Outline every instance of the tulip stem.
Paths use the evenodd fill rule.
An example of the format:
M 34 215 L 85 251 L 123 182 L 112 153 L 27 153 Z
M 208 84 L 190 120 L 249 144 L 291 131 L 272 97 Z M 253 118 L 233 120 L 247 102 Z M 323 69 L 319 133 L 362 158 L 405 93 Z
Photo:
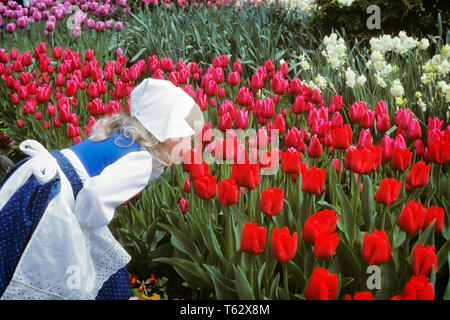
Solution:
M 342 173 L 343 169 L 343 150 L 341 149 L 340 148 L 338 152 L 339 154 L 339 165 L 338 180 L 339 185 L 341 182 Z
M 254 262 L 255 258 L 252 254 L 250 261 L 251 261 L 250 264 L 250 285 L 252 289 L 252 292 L 256 291 L 254 289 L 254 275 L 253 277 L 254 271 Z M 249 252 L 248 254 L 250 255 Z
M 289 300 L 289 293 L 288 280 L 288 276 L 287 263 L 289 262 L 284 262 L 286 263 L 282 263 L 283 269 L 283 276 L 285 292 L 286 300 Z
M 381 225 L 380 230 L 384 230 L 385 228 L 386 211 L 383 204 L 382 206 L 381 204 Z
M 229 206 L 226 206 L 227 222 L 227 226 L 228 232 L 227 231 L 228 238 L 228 242 L 229 256 L 231 260 L 231 258 L 234 250 L 233 241 L 233 235 L 232 218 Z

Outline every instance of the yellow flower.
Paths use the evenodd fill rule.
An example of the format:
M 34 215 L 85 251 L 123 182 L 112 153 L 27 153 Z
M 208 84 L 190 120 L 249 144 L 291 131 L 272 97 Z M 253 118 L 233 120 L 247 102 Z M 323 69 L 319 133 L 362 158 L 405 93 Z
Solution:
M 159 295 L 155 293 L 153 293 L 153 294 L 150 298 L 150 300 L 160 300 L 160 295 Z

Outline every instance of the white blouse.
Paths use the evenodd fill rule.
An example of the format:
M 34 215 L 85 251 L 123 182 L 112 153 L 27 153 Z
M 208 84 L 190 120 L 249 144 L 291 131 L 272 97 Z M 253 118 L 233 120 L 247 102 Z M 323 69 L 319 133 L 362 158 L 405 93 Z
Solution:
M 68 159 L 74 167 L 84 185 L 78 194 L 76 199 L 74 212 L 80 223 L 80 226 L 86 228 L 96 228 L 108 225 L 112 219 L 115 211 L 115 208 L 133 197 L 146 187 L 150 181 L 160 176 L 163 172 L 160 162 L 156 159 L 147 151 L 136 151 L 130 152 L 108 166 L 97 176 L 90 177 L 80 160 L 72 150 L 68 149 L 62 149 L 61 151 Z

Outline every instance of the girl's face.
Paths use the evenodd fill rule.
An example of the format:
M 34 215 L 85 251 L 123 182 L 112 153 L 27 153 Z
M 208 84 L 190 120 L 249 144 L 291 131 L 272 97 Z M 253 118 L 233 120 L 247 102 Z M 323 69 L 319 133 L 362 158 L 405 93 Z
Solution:
M 180 164 L 182 161 L 185 154 L 190 151 L 193 137 L 191 135 L 190 137 L 176 138 L 170 138 L 163 142 L 164 147 L 168 153 L 171 159 L 174 164 Z

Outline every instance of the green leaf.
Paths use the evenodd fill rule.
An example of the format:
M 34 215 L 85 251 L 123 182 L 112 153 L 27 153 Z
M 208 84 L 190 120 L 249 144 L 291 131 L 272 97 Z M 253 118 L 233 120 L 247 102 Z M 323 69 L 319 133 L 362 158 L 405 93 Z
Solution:
M 342 215 L 344 219 L 344 232 L 346 237 L 349 242 L 351 249 L 353 246 L 356 235 L 356 227 L 354 219 L 354 213 L 350 203 L 340 185 L 337 185 L 337 194 L 339 201 Z
M 381 266 L 381 285 L 380 283 L 381 288 L 376 292 L 375 299 L 378 300 L 387 300 L 399 293 L 400 288 L 399 287 L 399 280 L 397 275 L 395 271 L 395 265 L 393 259 L 389 259 L 389 261 Z
M 446 254 L 450 252 L 450 240 L 447 240 L 441 247 L 438 252 L 437 254 L 438 270 L 442 270 L 441 269 L 444 265 L 446 262 L 446 258 L 447 260 Z
M 211 277 L 212 282 L 213 282 L 217 300 L 232 299 L 237 299 L 237 292 L 235 289 L 235 280 L 232 280 L 224 276 L 218 267 L 209 265 L 203 264 L 204 268 L 208 271 Z
M 420 243 L 425 246 L 428 245 L 434 246 L 434 230 L 435 220 L 433 220 L 433 221 L 425 230 L 421 230 L 419 234 L 418 241 L 417 239 L 416 245 Z
M 447 287 L 444 293 L 443 300 L 450 300 L 450 252 L 448 252 L 447 259 L 448 264 L 449 268 L 449 280 L 447 286 Z
M 273 300 L 278 298 L 278 292 L 277 288 L 279 287 L 280 273 L 277 273 L 277 274 L 273 280 L 272 283 L 269 294 L 269 299 Z
M 159 226 L 167 231 L 171 236 L 171 242 L 174 247 L 187 254 L 190 256 L 193 262 L 197 262 L 201 261 L 201 254 L 199 250 L 195 244 L 191 240 L 186 237 L 178 230 L 166 224 L 159 223 Z
M 233 268 L 236 280 L 235 284 L 238 295 L 240 300 L 255 300 L 254 294 L 252 289 L 246 276 L 240 266 L 233 266 Z
M 200 268 L 198 264 L 184 259 L 178 258 L 170 258 L 162 257 L 160 258 L 153 259 L 153 262 L 159 262 L 168 264 L 172 265 L 180 276 L 194 288 L 198 285 L 202 286 L 205 288 L 211 287 L 210 278 L 204 270 Z
M 402 245 L 406 239 L 406 233 L 399 228 L 398 225 L 395 225 L 393 235 L 393 246 L 392 250 L 394 250 Z
M 363 218 L 366 229 L 368 230 L 370 227 L 371 218 L 374 211 L 373 204 L 373 194 L 372 183 L 370 177 L 366 175 L 364 179 L 361 197 L 361 215 Z

